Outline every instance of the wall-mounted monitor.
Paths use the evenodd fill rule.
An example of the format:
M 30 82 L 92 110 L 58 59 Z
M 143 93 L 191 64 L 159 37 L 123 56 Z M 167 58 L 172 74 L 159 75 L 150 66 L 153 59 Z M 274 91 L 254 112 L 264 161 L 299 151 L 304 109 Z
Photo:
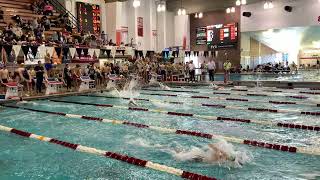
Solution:
M 198 27 L 196 30 L 196 44 L 199 45 L 206 45 L 207 43 L 207 28 L 205 27 Z
M 211 25 L 206 27 L 207 35 L 207 43 L 210 47 L 211 49 L 226 48 L 233 48 L 237 46 L 238 38 L 238 24 L 236 23 L 231 23 L 227 24 L 221 24 Z

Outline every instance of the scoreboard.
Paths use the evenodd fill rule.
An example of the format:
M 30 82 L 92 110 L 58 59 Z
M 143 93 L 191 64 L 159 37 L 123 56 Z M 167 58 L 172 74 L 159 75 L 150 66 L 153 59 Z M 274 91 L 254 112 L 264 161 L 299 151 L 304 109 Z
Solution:
M 204 28 L 203 27 L 199 28 L 197 28 L 197 37 L 196 41 L 197 45 L 201 44 L 205 42 L 211 49 L 224 48 L 233 48 L 237 46 L 238 38 L 238 24 L 236 23 L 230 23 L 228 24 L 221 24 L 211 25 Z M 206 36 L 205 41 L 202 35 L 205 30 Z
M 200 27 L 196 29 L 196 44 L 199 45 L 203 45 L 207 44 L 207 28 L 205 27 Z

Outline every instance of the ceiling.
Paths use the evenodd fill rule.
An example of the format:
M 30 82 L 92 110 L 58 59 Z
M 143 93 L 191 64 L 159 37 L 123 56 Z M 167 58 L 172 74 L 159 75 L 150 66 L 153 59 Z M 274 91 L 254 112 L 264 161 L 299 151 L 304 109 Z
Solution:
M 182 0 L 182 7 L 186 9 L 187 13 L 190 14 L 198 12 L 206 12 L 216 10 L 225 9 L 229 7 L 235 6 L 235 4 L 236 0 Z M 177 11 L 181 6 L 181 0 L 166 0 L 167 4 L 167 9 L 170 11 Z M 263 2 L 266 0 L 247 0 L 247 4 L 249 4 L 259 2 Z
M 311 26 L 307 27 L 293 27 L 278 29 L 270 29 L 266 31 L 246 32 L 244 34 L 248 35 L 253 38 L 265 44 L 275 50 L 281 52 L 288 52 L 297 51 L 297 52 L 301 49 L 316 48 L 320 48 L 320 27 L 318 26 Z

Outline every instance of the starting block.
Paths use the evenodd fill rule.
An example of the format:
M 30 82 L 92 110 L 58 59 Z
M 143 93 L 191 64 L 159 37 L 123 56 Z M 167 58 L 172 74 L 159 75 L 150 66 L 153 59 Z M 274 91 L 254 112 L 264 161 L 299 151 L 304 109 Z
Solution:
M 46 95 L 58 94 L 63 84 L 63 82 L 56 81 L 55 79 L 51 78 L 49 79 L 48 80 L 48 85 L 46 91 Z
M 4 83 L 4 84 L 6 87 L 6 92 L 5 99 L 12 99 L 19 98 L 19 94 L 21 94 L 23 90 L 23 86 L 22 85 L 17 83 L 18 82 L 10 82 L 8 83 Z
M 80 77 L 81 83 L 79 88 L 79 92 L 86 91 L 90 90 L 95 89 L 95 80 L 90 79 L 90 77 L 86 76 L 82 76 Z

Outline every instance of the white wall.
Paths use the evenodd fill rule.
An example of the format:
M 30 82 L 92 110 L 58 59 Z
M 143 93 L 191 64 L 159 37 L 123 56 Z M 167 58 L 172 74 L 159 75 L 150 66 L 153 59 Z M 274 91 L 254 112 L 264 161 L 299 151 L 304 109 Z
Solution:
M 286 0 L 276 0 L 278 1 L 273 1 L 274 7 L 273 9 L 269 9 L 265 10 L 263 7 L 264 1 L 258 3 L 246 5 L 241 8 L 241 12 L 251 12 L 252 16 L 249 18 L 241 16 L 241 32 L 253 31 L 257 31 L 271 29 L 277 29 L 287 27 L 307 26 L 314 25 L 320 25 L 318 21 L 318 16 L 320 15 L 319 11 L 320 7 L 320 2 L 317 0 L 296 0 L 292 1 Z M 294 10 L 290 13 L 285 11 L 283 7 L 287 5 L 292 6 Z
M 106 30 L 105 32 L 108 36 L 109 41 L 111 39 L 112 39 L 114 43 L 116 40 L 116 18 L 108 18 L 108 21 L 106 23 Z M 115 17 L 116 15 L 116 10 L 117 2 L 112 2 L 114 3 L 107 3 L 106 6 L 106 13 L 107 17 Z
M 185 15 L 183 16 L 175 16 L 174 19 L 174 29 L 175 35 L 174 40 L 175 38 L 174 45 L 177 46 L 183 46 L 183 42 L 185 37 L 186 39 L 186 49 L 190 49 L 190 20 L 189 15 Z

